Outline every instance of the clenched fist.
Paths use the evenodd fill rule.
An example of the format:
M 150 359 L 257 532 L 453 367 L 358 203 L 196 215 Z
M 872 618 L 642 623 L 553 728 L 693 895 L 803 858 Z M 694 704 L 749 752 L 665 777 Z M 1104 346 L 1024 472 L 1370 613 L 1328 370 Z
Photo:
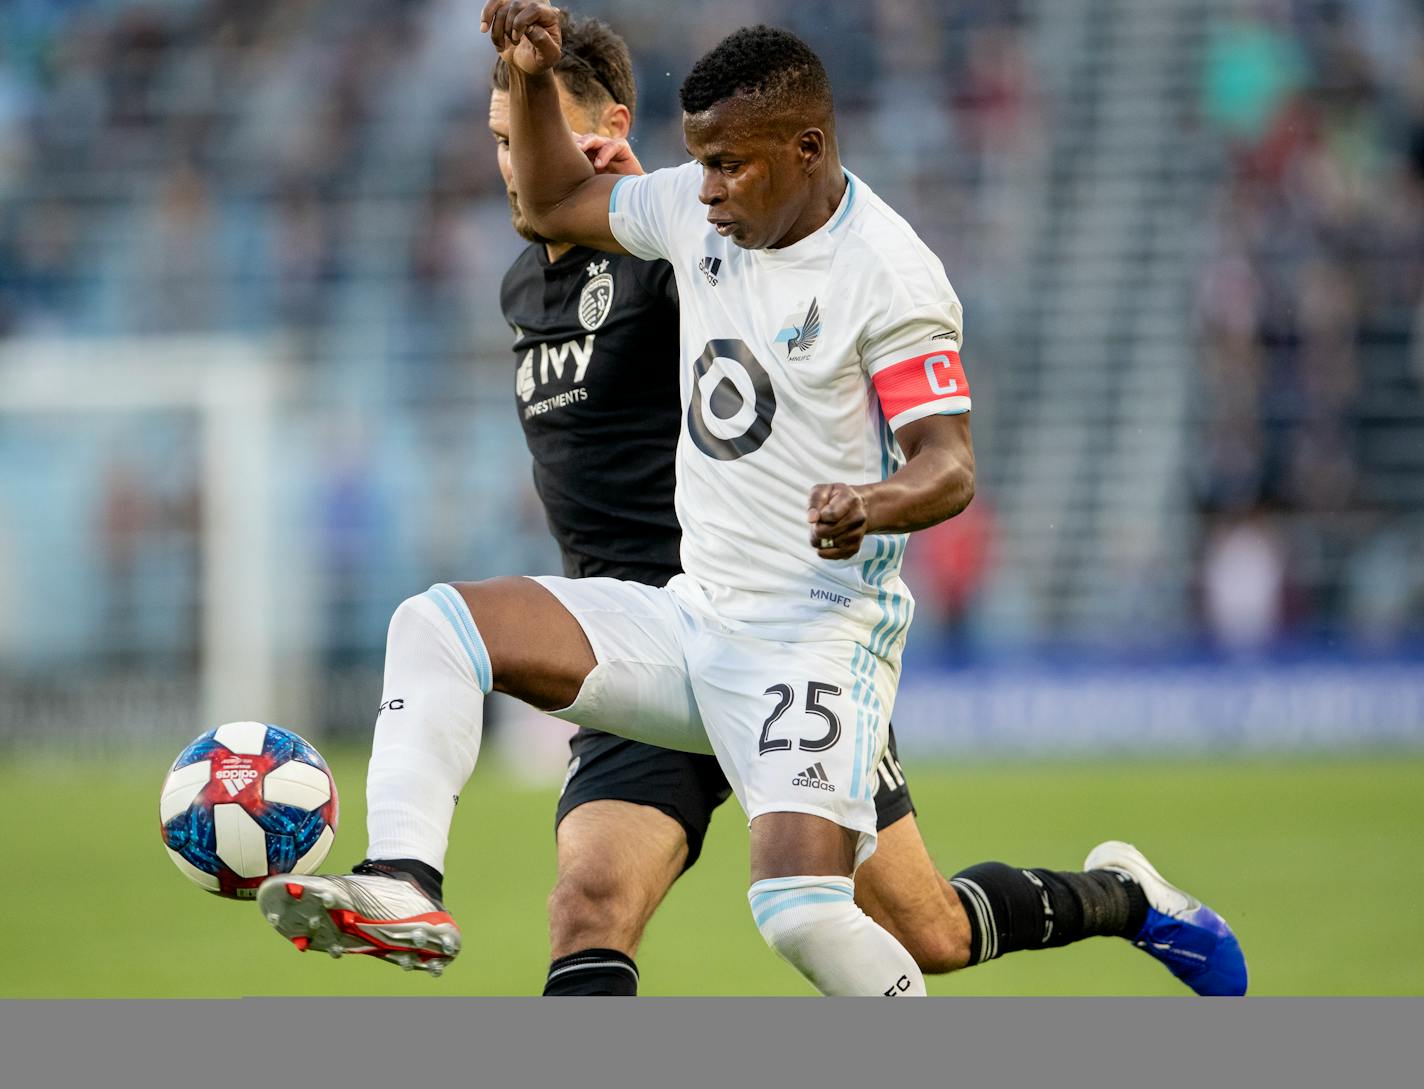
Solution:
M 857 554 L 865 537 L 867 525 L 867 512 L 864 500 L 858 488 L 842 483 L 816 485 L 810 490 L 808 520 L 811 525 L 810 542 L 820 558 L 831 560 L 850 559 Z
M 552 5 L 524 0 L 487 0 L 481 14 L 481 31 L 489 33 L 493 45 L 507 63 L 529 75 L 538 75 L 552 68 L 561 55 L 561 35 L 558 12 Z

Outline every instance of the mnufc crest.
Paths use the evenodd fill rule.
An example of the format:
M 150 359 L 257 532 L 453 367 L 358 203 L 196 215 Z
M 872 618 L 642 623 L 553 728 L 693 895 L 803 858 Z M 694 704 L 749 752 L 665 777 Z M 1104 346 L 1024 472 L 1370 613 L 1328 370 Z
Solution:
M 821 331 L 821 321 L 817 299 L 813 297 L 807 310 L 797 323 L 797 314 L 789 315 L 783 328 L 775 335 L 774 342 L 786 344 L 788 362 L 799 362 L 808 359 L 813 352 Z

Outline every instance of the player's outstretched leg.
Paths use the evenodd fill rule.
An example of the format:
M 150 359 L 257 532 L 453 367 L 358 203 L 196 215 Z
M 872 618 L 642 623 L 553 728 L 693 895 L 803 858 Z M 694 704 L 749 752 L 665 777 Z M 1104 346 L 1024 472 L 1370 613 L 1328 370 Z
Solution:
M 1025 869 L 998 862 L 979 863 L 955 874 L 948 882 L 967 917 L 970 937 L 967 967 L 1016 951 L 1060 947 L 1094 936 L 1115 936 L 1130 940 L 1165 964 L 1176 976 L 1200 995 L 1244 995 L 1247 969 L 1238 942 L 1220 915 L 1165 881 L 1134 847 L 1112 840 L 1091 851 L 1083 872 Z
M 460 931 L 441 902 L 445 857 L 456 800 L 474 769 L 481 742 L 484 698 L 495 687 L 549 710 L 571 704 L 596 661 L 580 626 L 552 594 L 529 579 L 501 579 L 479 584 L 438 584 L 397 607 L 388 634 L 384 689 L 376 726 L 367 783 L 368 859 L 348 875 L 278 876 L 259 887 L 258 905 L 270 923 L 301 950 L 366 954 L 411 969 L 440 973 L 460 951 Z
M 1240 996 L 1247 992 L 1248 975 L 1245 959 L 1235 933 L 1218 913 L 1184 891 L 1168 883 L 1134 846 L 1120 841 L 1109 841 L 1099 844 L 1088 855 L 1084 865 L 1087 870 L 1128 875 L 1144 892 L 1148 905 L 1143 924 L 1131 938 L 1134 944 L 1166 966 L 1172 974 L 1199 995 Z

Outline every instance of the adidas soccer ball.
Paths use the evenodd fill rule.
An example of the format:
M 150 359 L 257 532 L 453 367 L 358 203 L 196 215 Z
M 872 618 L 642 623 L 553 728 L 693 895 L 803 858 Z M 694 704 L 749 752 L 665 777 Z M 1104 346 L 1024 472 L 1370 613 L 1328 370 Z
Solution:
M 183 874 L 209 892 L 236 899 L 252 899 L 262 881 L 273 874 L 313 872 L 325 858 L 334 839 L 338 818 L 337 788 L 324 760 L 314 747 L 292 731 L 258 722 L 232 722 L 204 733 L 184 749 L 170 769 L 160 796 L 161 833 L 169 855 Z

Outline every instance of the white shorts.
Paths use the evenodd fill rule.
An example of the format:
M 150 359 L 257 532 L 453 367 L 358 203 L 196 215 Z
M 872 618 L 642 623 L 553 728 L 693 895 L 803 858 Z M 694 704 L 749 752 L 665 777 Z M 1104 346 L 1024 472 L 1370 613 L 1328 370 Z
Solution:
M 573 704 L 552 714 L 584 726 L 666 748 L 715 754 L 749 821 L 766 812 L 803 812 L 823 817 L 860 834 L 854 863 L 858 866 L 874 852 L 876 834 L 875 769 L 885 750 L 900 664 L 879 658 L 852 640 L 784 642 L 757 638 L 743 625 L 735 632 L 692 605 L 678 592 L 679 575 L 665 589 L 608 578 L 539 577 L 534 580 L 554 594 L 582 626 L 597 660 Z

